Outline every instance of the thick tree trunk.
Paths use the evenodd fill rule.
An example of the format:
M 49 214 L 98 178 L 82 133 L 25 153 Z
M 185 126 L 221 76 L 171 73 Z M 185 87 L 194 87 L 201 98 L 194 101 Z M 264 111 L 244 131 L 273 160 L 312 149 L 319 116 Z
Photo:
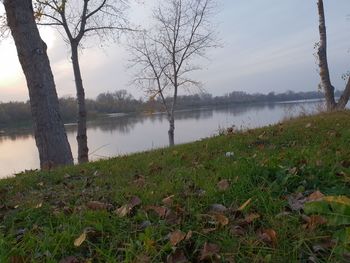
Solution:
M 319 25 L 320 42 L 318 51 L 320 75 L 321 79 L 321 84 L 324 90 L 327 108 L 328 111 L 332 111 L 337 107 L 334 96 L 334 88 L 331 83 L 329 70 L 327 56 L 327 39 L 326 26 L 324 10 L 323 0 L 318 0 Z
M 169 116 L 169 128 L 168 132 L 169 140 L 169 146 L 171 147 L 175 145 L 174 140 L 175 124 L 174 115 L 170 115 L 172 116 Z
M 30 0 L 5 0 L 4 4 L 6 12 L 8 24 L 15 42 L 18 54 L 19 60 L 26 78 L 30 99 L 31 110 L 33 118 L 35 138 L 39 152 L 40 164 L 42 169 L 48 169 L 55 166 L 74 164 L 70 147 L 60 115 L 57 95 L 54 80 L 46 50 L 46 45 L 41 38 L 36 24 L 34 19 L 32 1 Z
M 88 154 L 89 151 L 87 143 L 87 127 L 86 129 L 87 115 L 85 101 L 85 94 L 81 74 L 79 62 L 78 49 L 78 44 L 72 43 L 71 47 L 72 51 L 72 61 L 75 80 L 77 96 L 78 108 L 78 123 L 77 138 L 76 136 L 78 147 L 78 163 L 84 163 L 89 161 Z

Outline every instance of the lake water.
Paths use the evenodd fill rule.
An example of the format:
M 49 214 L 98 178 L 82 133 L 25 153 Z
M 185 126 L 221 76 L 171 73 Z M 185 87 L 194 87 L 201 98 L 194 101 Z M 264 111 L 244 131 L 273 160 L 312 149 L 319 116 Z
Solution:
M 210 107 L 176 112 L 175 144 L 185 143 L 216 135 L 220 129 L 234 126 L 238 129 L 254 128 L 276 123 L 286 118 L 299 115 L 305 112 L 309 113 L 316 112 L 322 102 L 318 101 L 301 101 L 266 104 L 243 105 L 220 107 Z M 88 140 L 90 151 L 90 159 L 94 160 L 163 147 L 168 146 L 168 122 L 164 114 L 154 114 L 148 116 L 132 115 L 104 117 L 88 123 Z M 39 159 L 33 133 L 30 129 L 15 129 L 0 133 L 0 179 L 25 170 L 35 169 L 39 168 Z M 69 141 L 74 155 L 77 151 L 75 136 L 76 124 L 67 124 L 66 128 Z

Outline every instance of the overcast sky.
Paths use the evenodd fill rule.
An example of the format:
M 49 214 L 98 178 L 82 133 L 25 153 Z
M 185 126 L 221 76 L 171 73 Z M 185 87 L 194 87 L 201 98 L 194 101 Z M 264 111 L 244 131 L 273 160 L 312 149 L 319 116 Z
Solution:
M 301 91 L 316 91 L 319 81 L 314 55 L 314 45 L 318 40 L 318 21 L 316 0 L 219 0 L 219 13 L 215 19 L 218 24 L 218 31 L 223 47 L 209 52 L 210 61 L 203 60 L 204 70 L 195 74 L 196 78 L 202 81 L 207 92 L 217 95 L 221 95 L 233 91 L 259 92 L 266 93 L 270 91 L 281 92 L 288 90 Z M 83 78 L 87 97 L 93 98 L 102 92 L 126 89 L 137 98 L 143 95 L 142 91 L 128 85 L 132 77 L 132 72 L 127 69 L 128 55 L 122 43 L 111 43 L 102 49 L 93 45 L 96 43 L 88 43 L 88 47 L 81 53 L 81 62 Z M 345 84 L 341 78 L 342 74 L 350 70 L 350 0 L 326 0 L 325 4 L 329 45 L 329 62 L 333 81 L 336 88 L 343 89 Z M 13 42 L 9 39 L 4 41 L 0 45 L 0 101 L 21 100 L 28 100 L 28 94 L 25 81 L 16 53 Z M 49 55 L 54 73 L 59 96 L 75 96 L 75 90 L 68 48 L 56 31 L 49 28 L 41 29 L 43 39 L 47 42 L 49 49 Z M 135 24 L 147 24 L 151 8 L 157 1 L 147 0 L 145 6 L 133 4 L 129 11 L 130 20 Z

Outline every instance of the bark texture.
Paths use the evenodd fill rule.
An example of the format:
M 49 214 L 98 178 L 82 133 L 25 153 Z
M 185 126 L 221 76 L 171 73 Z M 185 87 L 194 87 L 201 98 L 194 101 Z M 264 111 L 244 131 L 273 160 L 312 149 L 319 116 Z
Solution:
M 170 116 L 172 117 L 169 117 L 169 128 L 168 132 L 169 140 L 169 146 L 171 147 L 175 145 L 174 136 L 175 129 L 175 125 L 174 116 Z
M 319 25 L 319 29 L 320 39 L 318 52 L 319 62 L 319 66 L 320 72 L 319 72 L 321 80 L 321 85 L 324 91 L 326 102 L 327 110 L 330 111 L 336 110 L 340 110 L 344 109 L 349 100 L 350 94 L 350 78 L 349 78 L 344 91 L 338 102 L 336 102 L 334 93 L 335 89 L 332 84 L 331 81 L 328 63 L 327 54 L 327 36 L 325 15 L 324 8 L 323 0 L 318 0 Z
M 72 55 L 72 62 L 75 80 L 76 86 L 77 97 L 78 107 L 78 126 L 77 137 L 76 137 L 78 145 L 78 163 L 85 163 L 89 161 L 88 154 L 89 150 L 87 140 L 87 127 L 86 129 L 87 114 L 85 102 L 85 93 L 80 69 L 78 49 L 78 44 L 74 43 L 71 45 Z
M 18 55 L 23 71 L 25 75 L 29 92 L 31 109 L 33 119 L 36 144 L 39 150 L 40 164 L 42 169 L 48 169 L 56 166 L 73 164 L 73 159 L 70 147 L 60 115 L 57 95 L 53 76 L 47 54 L 47 47 L 41 38 L 34 18 L 32 0 L 5 0 L 4 5 L 6 10 L 7 20 L 16 45 Z

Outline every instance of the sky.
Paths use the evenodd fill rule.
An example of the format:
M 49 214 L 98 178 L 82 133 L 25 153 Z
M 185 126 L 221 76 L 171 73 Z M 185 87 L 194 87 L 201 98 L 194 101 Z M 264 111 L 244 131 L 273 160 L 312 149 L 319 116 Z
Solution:
M 195 73 L 193 77 L 202 82 L 206 91 L 215 95 L 222 95 L 234 91 L 256 92 L 267 93 L 271 91 L 282 92 L 289 90 L 298 91 L 314 91 L 318 89 L 319 79 L 315 57 L 314 45 L 318 40 L 318 18 L 316 0 L 218 0 L 218 14 L 213 19 L 213 23 L 218 24 L 217 31 L 223 47 L 208 51 L 208 60 L 200 60 L 204 70 Z M 87 98 L 94 98 L 101 92 L 114 91 L 122 89 L 126 89 L 137 98 L 144 96 L 142 90 L 130 85 L 134 71 L 128 67 L 129 56 L 126 50 L 125 40 L 121 39 L 118 43 L 105 43 L 103 48 L 96 42 L 87 43 L 86 48 L 80 53 L 83 80 Z M 329 63 L 333 85 L 338 89 L 344 89 L 345 82 L 340 76 L 350 70 L 350 0 L 325 0 L 325 6 L 328 35 L 328 47 Z M 12 38 L 0 41 L 0 101 L 24 101 L 29 99 L 24 76 L 18 61 L 16 50 Z M 75 96 L 74 78 L 70 61 L 69 48 L 55 29 L 46 27 L 40 29 L 42 37 L 48 45 L 48 52 L 56 83 L 57 91 L 60 97 L 65 96 Z M 152 7 L 156 4 L 158 0 L 147 0 L 144 5 L 139 1 L 132 3 L 129 12 L 130 21 L 136 25 L 146 25 L 150 20 Z M 4 11 L 1 5 L 0 13 Z

